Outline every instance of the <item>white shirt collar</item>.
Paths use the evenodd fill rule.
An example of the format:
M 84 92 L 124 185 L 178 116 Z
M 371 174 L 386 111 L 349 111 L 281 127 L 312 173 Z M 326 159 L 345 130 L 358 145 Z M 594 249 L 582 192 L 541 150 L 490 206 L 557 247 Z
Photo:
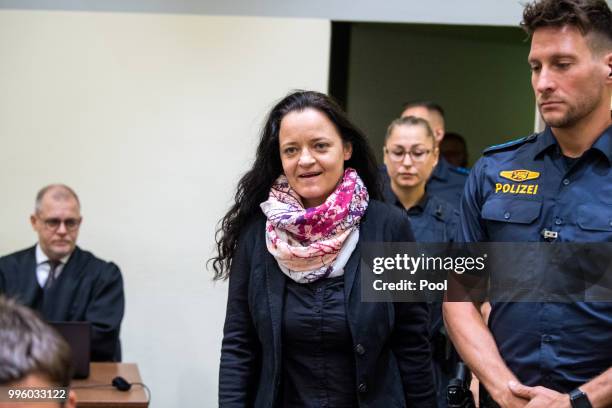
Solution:
M 37 243 L 35 248 L 36 264 L 37 266 L 47 262 L 50 261 L 48 257 L 41 248 L 39 243 Z M 70 257 L 72 253 L 60 258 L 60 262 L 65 265 Z

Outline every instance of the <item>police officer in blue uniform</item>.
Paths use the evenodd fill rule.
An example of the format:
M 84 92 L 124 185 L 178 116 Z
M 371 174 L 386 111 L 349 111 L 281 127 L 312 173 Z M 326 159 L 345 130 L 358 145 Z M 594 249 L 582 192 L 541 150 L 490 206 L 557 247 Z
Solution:
M 405 209 L 411 221 L 411 226 L 417 242 L 453 242 L 457 228 L 459 216 L 459 212 L 449 203 L 435 196 L 429 194 L 425 192 L 422 199 L 409 208 L 406 209 L 391 188 L 389 178 L 385 182 L 383 192 L 384 200 L 389 203 Z
M 387 131 L 384 149 L 384 159 L 387 171 L 383 193 L 385 201 L 406 210 L 411 222 L 411 226 L 417 242 L 449 242 L 455 237 L 458 221 L 459 212 L 445 201 L 426 192 L 426 184 L 439 157 L 439 152 L 433 132 L 425 119 L 413 117 L 403 117 L 392 122 Z M 441 311 L 441 304 L 435 304 L 431 308 L 430 330 L 433 355 L 433 370 L 436 383 L 439 407 L 446 407 L 446 388 L 457 359 L 444 329 Z
M 547 126 L 544 132 L 487 149 L 470 174 L 460 209 L 459 241 L 612 242 L 612 121 L 610 113 L 612 90 L 612 13 L 604 0 L 537 0 L 525 7 L 522 25 L 532 38 L 529 62 L 532 72 L 532 84 L 539 110 Z M 475 303 L 447 302 L 443 308 L 448 331 L 459 353 L 486 388 L 481 400 L 481 407 L 611 407 L 612 401 L 612 303 L 492 303 L 488 329 L 483 321 Z
M 460 200 L 469 171 L 465 168 L 452 166 L 441 154 L 427 185 L 427 192 L 431 195 L 438 197 L 449 203 L 454 207 L 458 208 L 458 204 Z M 444 111 L 440 105 L 434 102 L 428 101 L 417 101 L 404 104 L 401 117 L 413 116 L 425 119 L 429 124 L 432 129 L 436 140 L 436 144 L 439 146 L 445 135 L 445 124 Z

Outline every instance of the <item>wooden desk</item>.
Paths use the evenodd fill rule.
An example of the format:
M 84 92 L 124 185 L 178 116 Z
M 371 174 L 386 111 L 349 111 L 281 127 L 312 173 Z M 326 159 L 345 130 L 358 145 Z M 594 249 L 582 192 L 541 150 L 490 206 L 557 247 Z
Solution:
M 131 383 L 138 382 L 142 382 L 137 365 L 132 363 L 98 363 L 94 362 L 90 364 L 90 375 L 87 379 L 81 380 L 73 380 L 71 385 L 77 396 L 77 406 L 80 408 L 148 408 L 147 396 L 142 386 L 138 385 L 133 385 L 129 391 L 119 391 L 111 385 L 112 379 L 117 376 L 121 376 Z M 81 386 L 87 386 L 90 385 L 108 385 L 108 387 L 90 388 L 75 388 Z

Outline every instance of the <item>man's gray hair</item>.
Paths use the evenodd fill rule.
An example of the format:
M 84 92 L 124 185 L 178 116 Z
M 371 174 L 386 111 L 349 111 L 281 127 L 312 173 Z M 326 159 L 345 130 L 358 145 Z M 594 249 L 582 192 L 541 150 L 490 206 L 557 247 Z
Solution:
M 70 348 L 63 338 L 49 326 L 45 323 L 30 309 L 0 295 L 0 384 L 6 384 L 19 381 L 31 374 L 39 374 L 49 379 L 52 384 L 63 387 L 69 386 L 72 376 L 72 362 Z
M 80 209 L 80 202 L 78 197 L 74 190 L 67 186 L 66 184 L 51 184 L 44 187 L 37 193 L 35 203 L 35 212 L 38 213 L 41 209 L 42 201 L 45 195 L 48 193 L 52 194 L 52 198 L 56 200 L 67 200 L 71 198 L 75 199 Z

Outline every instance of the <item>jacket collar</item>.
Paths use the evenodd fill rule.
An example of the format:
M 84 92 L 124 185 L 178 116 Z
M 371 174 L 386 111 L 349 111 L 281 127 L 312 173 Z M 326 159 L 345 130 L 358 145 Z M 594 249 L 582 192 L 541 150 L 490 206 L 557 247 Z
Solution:
M 446 181 L 449 177 L 449 171 L 450 165 L 442 155 L 439 156 L 438 164 L 435 166 L 433 171 L 431 177 L 442 181 Z
M 282 327 L 282 319 L 283 315 L 286 280 L 285 276 L 280 269 L 274 257 L 265 249 L 265 265 L 266 287 L 272 330 L 272 336 L 274 355 L 274 363 L 276 368 L 275 372 L 278 373 L 281 368 L 281 351 L 282 341 L 281 337 Z
M 23 271 L 26 272 L 24 278 L 25 282 L 21 288 L 21 292 L 17 296 L 20 302 L 27 304 L 32 304 L 36 298 L 37 294 L 40 289 L 40 286 L 37 280 L 36 273 L 36 246 L 29 248 L 27 254 L 23 260 Z
M 360 242 L 358 242 L 346 265 L 344 269 L 344 281 L 345 303 L 347 305 L 347 313 L 352 309 L 348 306 L 351 302 L 353 293 L 353 288 L 355 285 L 355 279 L 357 274 L 357 270 L 361 259 L 360 248 Z

